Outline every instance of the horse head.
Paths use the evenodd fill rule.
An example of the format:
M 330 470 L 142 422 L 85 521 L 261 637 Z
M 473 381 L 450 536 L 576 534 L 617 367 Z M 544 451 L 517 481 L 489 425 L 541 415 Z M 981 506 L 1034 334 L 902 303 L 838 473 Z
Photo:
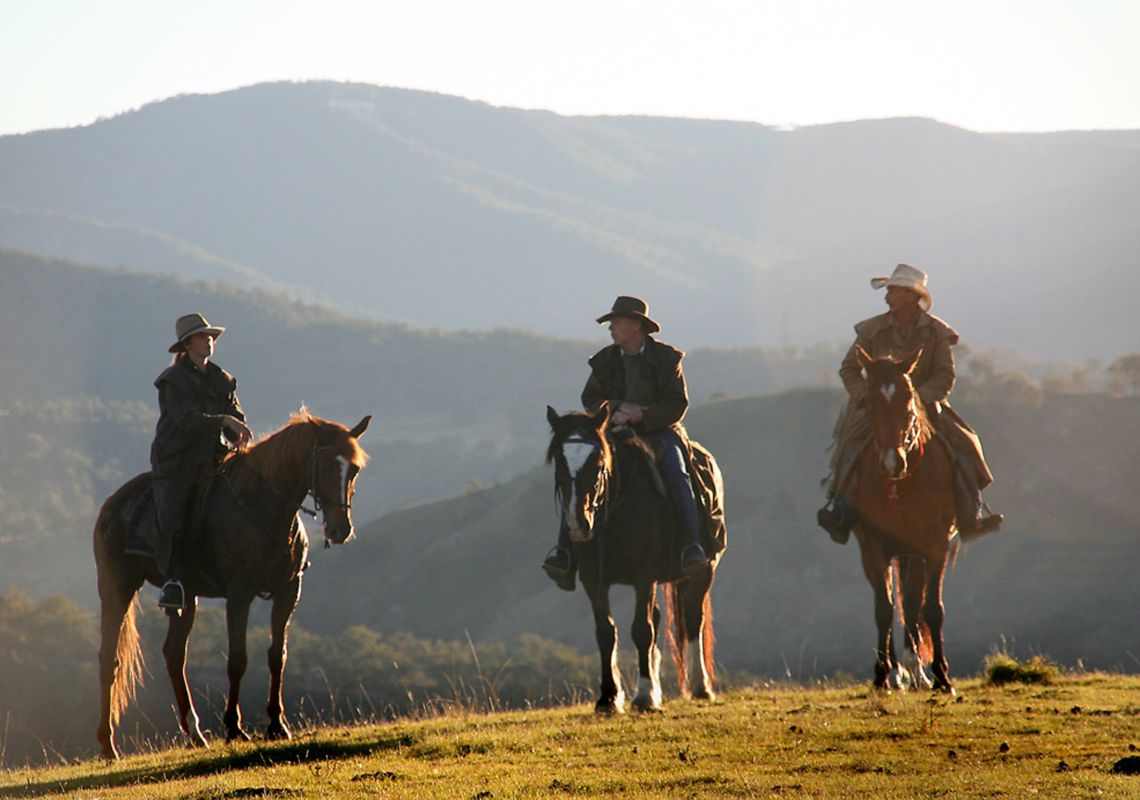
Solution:
M 371 416 L 367 415 L 351 431 L 339 425 L 330 424 L 322 427 L 321 437 L 312 452 L 310 492 L 317 507 L 323 514 L 324 537 L 327 543 L 341 544 L 352 539 L 354 535 L 351 514 L 351 501 L 355 490 L 354 485 L 356 477 L 367 462 L 367 455 L 357 442 L 369 426 Z
M 612 473 L 612 452 L 605 433 L 610 414 L 609 404 L 603 403 L 595 413 L 575 412 L 560 417 L 552 407 L 547 406 L 547 418 L 552 430 L 552 437 L 546 456 L 546 463 L 555 465 L 555 493 L 572 540 L 580 542 L 589 541 L 593 536 L 599 512 L 608 495 L 609 478 Z
M 922 353 L 921 348 L 912 354 L 897 360 L 889 357 L 873 358 L 856 344 L 856 354 L 860 365 L 867 373 L 865 400 L 868 423 L 873 434 L 878 452 L 878 465 L 886 480 L 897 481 L 906 478 L 916 451 L 930 437 L 929 424 L 910 377 Z

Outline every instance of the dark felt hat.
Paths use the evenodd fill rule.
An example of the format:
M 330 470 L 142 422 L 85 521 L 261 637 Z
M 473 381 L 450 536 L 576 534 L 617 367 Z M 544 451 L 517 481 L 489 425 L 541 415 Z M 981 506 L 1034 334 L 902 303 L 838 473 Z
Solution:
M 631 296 L 618 296 L 609 312 L 596 320 L 599 324 L 607 322 L 615 317 L 622 316 L 637 318 L 645 323 L 649 333 L 657 333 L 660 329 L 660 325 L 648 316 L 648 305 L 644 300 Z

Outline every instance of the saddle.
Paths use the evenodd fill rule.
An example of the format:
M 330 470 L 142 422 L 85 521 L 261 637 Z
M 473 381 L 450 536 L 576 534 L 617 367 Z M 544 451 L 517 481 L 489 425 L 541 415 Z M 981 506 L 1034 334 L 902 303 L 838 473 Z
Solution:
M 171 543 L 164 539 L 159 529 L 153 485 L 148 484 L 137 498 L 131 511 L 124 539 L 124 551 L 126 555 L 143 557 L 154 561 L 160 573 L 167 575 L 167 561 L 170 557 Z M 218 474 L 214 466 L 203 468 L 192 487 L 185 535 L 189 541 L 188 546 L 193 548 L 199 536 L 199 527 L 204 515 L 207 500 Z M 216 565 L 205 566 L 199 563 L 195 578 L 201 587 L 216 588 L 220 585 Z
M 724 490 L 723 477 L 717 461 L 711 452 L 694 439 L 688 438 L 689 476 L 700 514 L 702 547 L 712 560 L 727 548 L 727 530 L 724 505 Z M 668 490 L 658 465 L 662 452 L 640 437 L 630 428 L 622 426 L 611 430 L 612 437 L 618 442 L 629 442 L 642 456 L 649 470 L 655 488 L 662 498 L 668 500 Z

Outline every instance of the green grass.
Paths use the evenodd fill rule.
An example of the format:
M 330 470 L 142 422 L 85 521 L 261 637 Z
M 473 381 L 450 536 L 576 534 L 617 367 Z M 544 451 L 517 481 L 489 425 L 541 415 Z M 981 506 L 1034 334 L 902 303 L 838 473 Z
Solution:
M 306 731 L 287 743 L 217 744 L 205 751 L 178 749 L 129 757 L 113 765 L 90 760 L 75 765 L 0 773 L 0 797 L 147 798 L 344 798 L 367 797 L 459 798 L 604 797 L 653 798 L 704 797 L 1027 797 L 1140 797 L 1140 777 L 1111 773 L 1114 764 L 1140 747 L 1140 677 L 1094 674 L 1058 677 L 1052 685 L 1012 684 L 993 688 L 980 679 L 961 682 L 957 698 L 923 693 L 876 693 L 862 686 L 814 689 L 770 685 L 731 692 L 712 705 L 671 698 L 663 713 L 599 718 L 587 704 L 555 710 L 448 716 L 419 721 Z
M 983 671 L 987 684 L 994 686 L 1000 686 L 1011 683 L 1036 684 L 1050 684 L 1055 682 L 1061 674 L 1058 666 L 1042 656 L 1033 656 L 1028 662 L 1021 662 L 1005 652 L 995 652 L 986 658 Z

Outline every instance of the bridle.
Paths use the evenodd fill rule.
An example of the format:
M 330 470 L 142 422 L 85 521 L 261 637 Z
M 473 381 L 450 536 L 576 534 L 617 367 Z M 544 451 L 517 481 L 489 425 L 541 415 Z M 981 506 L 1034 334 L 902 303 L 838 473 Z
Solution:
M 902 473 L 896 477 L 883 477 L 883 484 L 886 492 L 888 513 L 892 516 L 898 516 L 901 512 L 899 489 L 899 484 L 912 476 L 919 466 L 924 454 L 924 445 L 922 439 L 923 428 L 921 423 L 920 414 L 916 406 L 919 401 L 908 378 L 903 377 L 911 396 L 907 408 L 908 421 L 898 440 L 897 447 L 902 450 L 905 456 L 905 467 Z M 881 452 L 891 448 L 883 447 L 876 438 L 876 447 Z
M 318 488 L 318 468 L 320 451 L 330 449 L 334 445 L 323 445 L 313 447 L 309 461 L 309 477 L 308 488 L 297 509 L 316 520 L 319 513 L 324 512 L 327 506 L 351 512 L 351 504 L 347 499 L 347 480 L 345 484 L 345 502 L 334 502 L 322 501 Z M 246 462 L 242 460 L 241 464 L 266 487 L 280 498 L 291 503 L 291 496 L 276 486 Z M 252 514 L 232 484 L 229 470 L 223 470 L 222 473 L 232 493 L 241 507 Z M 311 497 L 315 508 L 310 510 L 304 503 L 305 497 Z
M 596 517 L 600 517 L 604 520 L 608 513 L 609 507 L 608 503 L 610 486 L 612 474 L 605 464 L 605 460 L 602 456 L 604 445 L 596 440 L 587 438 L 575 434 L 562 441 L 562 445 L 571 444 L 585 444 L 597 448 L 599 452 L 597 474 L 595 480 L 593 495 L 590 501 L 590 511 Z M 576 479 L 576 475 L 569 475 L 569 479 L 572 484 Z M 564 503 L 566 499 L 565 493 L 560 491 Z M 569 474 L 568 464 L 566 473 Z

